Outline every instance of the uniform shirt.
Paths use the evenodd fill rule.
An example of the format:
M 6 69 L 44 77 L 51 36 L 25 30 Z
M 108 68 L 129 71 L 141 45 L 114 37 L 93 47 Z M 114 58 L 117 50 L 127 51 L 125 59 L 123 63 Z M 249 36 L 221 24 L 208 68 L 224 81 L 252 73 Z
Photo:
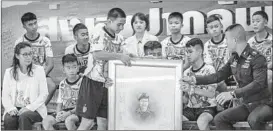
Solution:
M 216 83 L 221 81 L 227 78 L 232 75 L 234 75 L 236 80 L 237 80 L 238 86 L 238 87 L 235 91 L 235 95 L 239 98 L 243 97 L 243 103 L 249 103 L 260 100 L 269 98 L 270 97 L 270 93 L 268 92 L 267 85 L 267 66 L 265 57 L 262 55 L 257 51 L 253 49 L 248 45 L 247 45 L 240 56 L 238 56 L 238 54 L 233 53 L 227 64 L 217 72 L 213 74 L 204 77 L 196 76 L 196 84 L 198 85 L 203 84 L 207 84 Z
M 248 42 L 252 48 L 256 49 L 257 50 L 263 55 L 266 57 L 267 61 L 268 62 L 272 62 L 272 49 L 273 51 L 272 46 L 273 46 L 272 41 L 272 34 L 268 33 L 267 34 L 266 38 L 262 41 L 257 41 L 257 40 L 256 36 L 251 37 L 248 41 Z
M 46 58 L 49 57 L 53 57 L 52 45 L 51 44 L 50 40 L 46 37 L 39 34 L 37 38 L 33 40 L 28 39 L 25 34 L 16 40 L 15 45 L 15 47 L 18 43 L 23 42 L 29 42 L 31 44 L 33 53 L 33 63 L 38 65 L 43 66 L 45 67 L 46 63 Z
M 204 45 L 204 59 L 205 63 L 212 65 L 213 65 L 216 70 L 218 70 L 226 64 L 229 58 L 229 52 L 227 46 L 227 40 L 225 38 L 225 34 L 220 42 L 216 42 L 212 39 L 208 40 Z
M 92 51 L 90 52 L 99 51 L 105 51 L 113 53 L 121 53 L 121 46 L 124 41 L 123 37 L 121 35 L 117 34 L 114 35 L 116 36 L 113 36 L 103 27 L 94 34 L 93 33 L 92 40 Z M 93 80 L 101 82 L 105 82 L 106 81 L 106 77 L 108 77 L 108 61 L 98 60 L 94 60 L 93 57 L 89 57 L 88 62 L 88 66 L 85 72 L 89 78 L 93 79 Z
M 153 111 L 152 112 L 148 106 L 148 109 L 145 111 L 141 111 L 141 109 L 139 108 L 137 109 L 135 113 L 136 113 L 136 117 L 141 121 L 153 120 L 151 119 L 155 118 L 155 113 Z
M 122 45 L 123 49 L 124 53 L 130 54 L 129 53 L 139 57 L 143 57 L 145 55 L 144 50 L 144 45 L 149 41 L 158 41 L 158 38 L 156 36 L 149 34 L 146 30 L 144 34 L 144 35 L 141 41 L 138 41 L 136 37 L 136 35 L 134 35 L 130 37 L 127 38 L 124 42 L 123 47 Z
M 209 98 L 205 96 L 203 96 L 196 94 L 194 94 L 190 96 L 189 101 L 187 106 L 191 108 L 197 108 L 212 107 L 216 106 L 216 101 L 215 97 L 213 98 Z M 192 67 L 189 68 L 184 71 L 184 76 L 198 75 L 203 76 L 208 75 L 214 73 L 215 73 L 215 68 L 211 65 L 206 64 L 204 63 L 201 68 L 197 70 L 193 70 Z M 210 91 L 213 92 L 215 92 L 217 85 L 215 84 L 211 84 L 209 85 L 197 85 L 193 88 L 197 88 Z
M 57 103 L 61 103 L 63 107 L 63 109 L 68 109 L 76 107 L 76 103 L 78 98 L 78 93 L 81 85 L 82 79 L 82 77 L 79 77 L 76 81 L 72 83 L 70 82 L 66 79 L 62 80 L 59 85 L 59 92 L 58 96 Z
M 162 47 L 162 57 L 168 59 L 184 60 L 186 51 L 185 52 L 185 47 L 186 43 L 192 38 L 190 38 L 187 36 L 182 35 L 181 39 L 177 42 L 176 43 L 172 41 L 172 38 L 170 37 L 165 38 L 161 43 Z
M 84 73 L 84 70 L 87 68 L 88 58 L 89 55 L 91 50 L 91 45 L 89 42 L 89 46 L 87 51 L 85 52 L 80 51 L 77 47 L 76 45 L 78 44 L 73 44 L 69 46 L 65 49 L 65 55 L 68 54 L 74 54 L 77 58 L 80 64 L 80 68 L 79 71 L 80 73 Z

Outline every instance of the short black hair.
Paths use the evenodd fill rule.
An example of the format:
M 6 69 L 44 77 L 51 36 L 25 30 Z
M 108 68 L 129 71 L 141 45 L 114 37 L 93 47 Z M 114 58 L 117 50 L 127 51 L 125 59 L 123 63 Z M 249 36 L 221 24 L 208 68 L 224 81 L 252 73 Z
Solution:
M 21 21 L 24 26 L 24 24 L 25 22 L 33 20 L 37 20 L 37 18 L 35 14 L 31 12 L 26 12 L 28 13 L 23 14 L 21 18 Z
M 145 29 L 148 30 L 149 26 L 149 21 L 148 16 L 147 16 L 144 14 L 139 12 L 135 14 L 134 14 L 131 20 L 131 25 L 133 30 L 134 30 L 133 25 L 134 21 L 135 22 L 137 16 L 140 20 L 145 21 L 146 25 Z
M 268 21 L 268 16 L 266 12 L 264 11 L 258 11 L 254 12 L 252 16 L 256 15 L 260 15 L 261 16 Z
M 80 23 L 76 24 L 73 28 L 73 34 L 76 35 L 76 32 L 81 29 L 87 29 L 87 28 L 83 23 Z
M 109 10 L 107 17 L 107 19 L 112 18 L 116 18 L 114 19 L 119 18 L 126 18 L 126 14 L 125 13 L 122 9 L 118 8 L 111 8 L 113 9 Z
M 160 42 L 156 41 L 149 41 L 145 43 L 144 47 L 144 51 L 148 50 L 148 49 L 152 50 L 160 48 L 162 48 L 162 46 Z
M 201 48 L 203 52 L 204 50 L 204 45 L 201 39 L 197 38 L 193 38 L 191 39 L 186 43 L 186 47 L 191 47 L 192 46 L 193 47 L 197 45 L 199 45 Z
M 212 14 L 214 15 L 210 15 L 206 20 L 206 24 L 208 24 L 214 21 L 218 21 L 222 24 L 221 22 L 222 18 L 222 16 L 218 14 Z
M 73 54 L 67 54 L 63 56 L 62 58 L 62 62 L 63 66 L 65 63 L 76 62 L 77 62 L 78 65 L 79 63 L 77 57 Z
M 140 94 L 140 96 L 138 98 L 139 102 L 141 99 L 149 99 L 149 96 L 145 93 L 144 93 Z
M 227 27 L 225 31 L 226 32 L 234 29 L 236 27 L 241 26 L 243 25 L 239 24 L 235 23 L 237 24 L 233 24 Z
M 181 20 L 181 24 L 183 21 L 183 15 L 179 12 L 173 12 L 168 16 L 168 20 L 172 18 L 180 18 Z

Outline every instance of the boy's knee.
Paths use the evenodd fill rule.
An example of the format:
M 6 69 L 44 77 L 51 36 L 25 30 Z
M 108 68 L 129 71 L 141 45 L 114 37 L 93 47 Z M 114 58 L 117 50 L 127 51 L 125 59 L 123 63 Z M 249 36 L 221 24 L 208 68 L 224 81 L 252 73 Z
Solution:
M 206 112 L 203 113 L 198 117 L 197 122 L 198 126 L 199 124 L 202 125 L 206 125 L 212 121 L 213 120 L 213 116 L 210 114 Z
M 88 126 L 90 126 L 94 124 L 94 119 L 90 119 L 82 118 L 81 124 Z
M 250 126 L 251 125 L 256 125 L 254 124 L 258 123 L 262 121 L 261 117 L 260 117 L 257 115 L 249 115 L 248 119 L 247 120 Z
M 97 117 L 97 118 L 98 129 L 96 130 L 107 130 L 108 124 L 107 118 Z
M 43 119 L 42 124 L 45 125 L 53 125 L 55 122 L 55 118 L 51 116 L 47 116 L 47 117 Z
M 95 123 L 94 124 L 94 119 L 87 119 L 82 117 L 82 118 L 79 128 L 76 130 L 88 130 L 93 127 Z
M 4 117 L 4 123 L 8 124 L 11 123 L 15 123 L 19 120 L 15 117 L 11 116 L 8 114 L 7 113 Z
M 68 125 L 75 124 L 78 120 L 77 116 L 71 115 L 69 116 L 65 119 L 65 124 Z

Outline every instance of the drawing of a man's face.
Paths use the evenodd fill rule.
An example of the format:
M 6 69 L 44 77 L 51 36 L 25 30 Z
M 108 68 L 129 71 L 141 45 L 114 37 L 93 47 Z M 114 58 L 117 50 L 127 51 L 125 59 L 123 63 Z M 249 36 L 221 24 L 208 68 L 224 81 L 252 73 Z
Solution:
M 149 102 L 149 98 L 143 98 L 139 100 L 139 103 L 141 111 L 145 112 L 146 111 L 148 110 Z

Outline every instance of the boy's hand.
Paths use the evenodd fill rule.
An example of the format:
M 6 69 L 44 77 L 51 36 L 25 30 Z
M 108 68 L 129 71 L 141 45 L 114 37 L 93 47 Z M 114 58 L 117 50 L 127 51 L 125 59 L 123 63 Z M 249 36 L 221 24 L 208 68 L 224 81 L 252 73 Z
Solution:
M 189 84 L 188 84 L 184 82 L 183 81 L 180 85 L 180 89 L 184 92 L 189 92 L 190 91 L 190 87 Z
M 16 116 L 18 114 L 18 110 L 16 109 L 12 110 L 7 113 L 12 116 Z
M 113 80 L 109 78 L 106 78 L 105 87 L 106 88 L 107 88 L 113 85 Z
M 120 59 L 124 64 L 126 66 L 131 66 L 131 57 L 129 55 L 125 55 L 123 53 L 120 57 Z
M 135 55 L 130 53 L 129 55 L 128 53 L 129 57 L 133 58 L 137 58 L 138 56 Z
M 194 85 L 196 82 L 195 77 L 193 76 L 183 76 L 180 80 L 180 84 L 182 84 L 184 82 L 189 83 L 187 84 Z

